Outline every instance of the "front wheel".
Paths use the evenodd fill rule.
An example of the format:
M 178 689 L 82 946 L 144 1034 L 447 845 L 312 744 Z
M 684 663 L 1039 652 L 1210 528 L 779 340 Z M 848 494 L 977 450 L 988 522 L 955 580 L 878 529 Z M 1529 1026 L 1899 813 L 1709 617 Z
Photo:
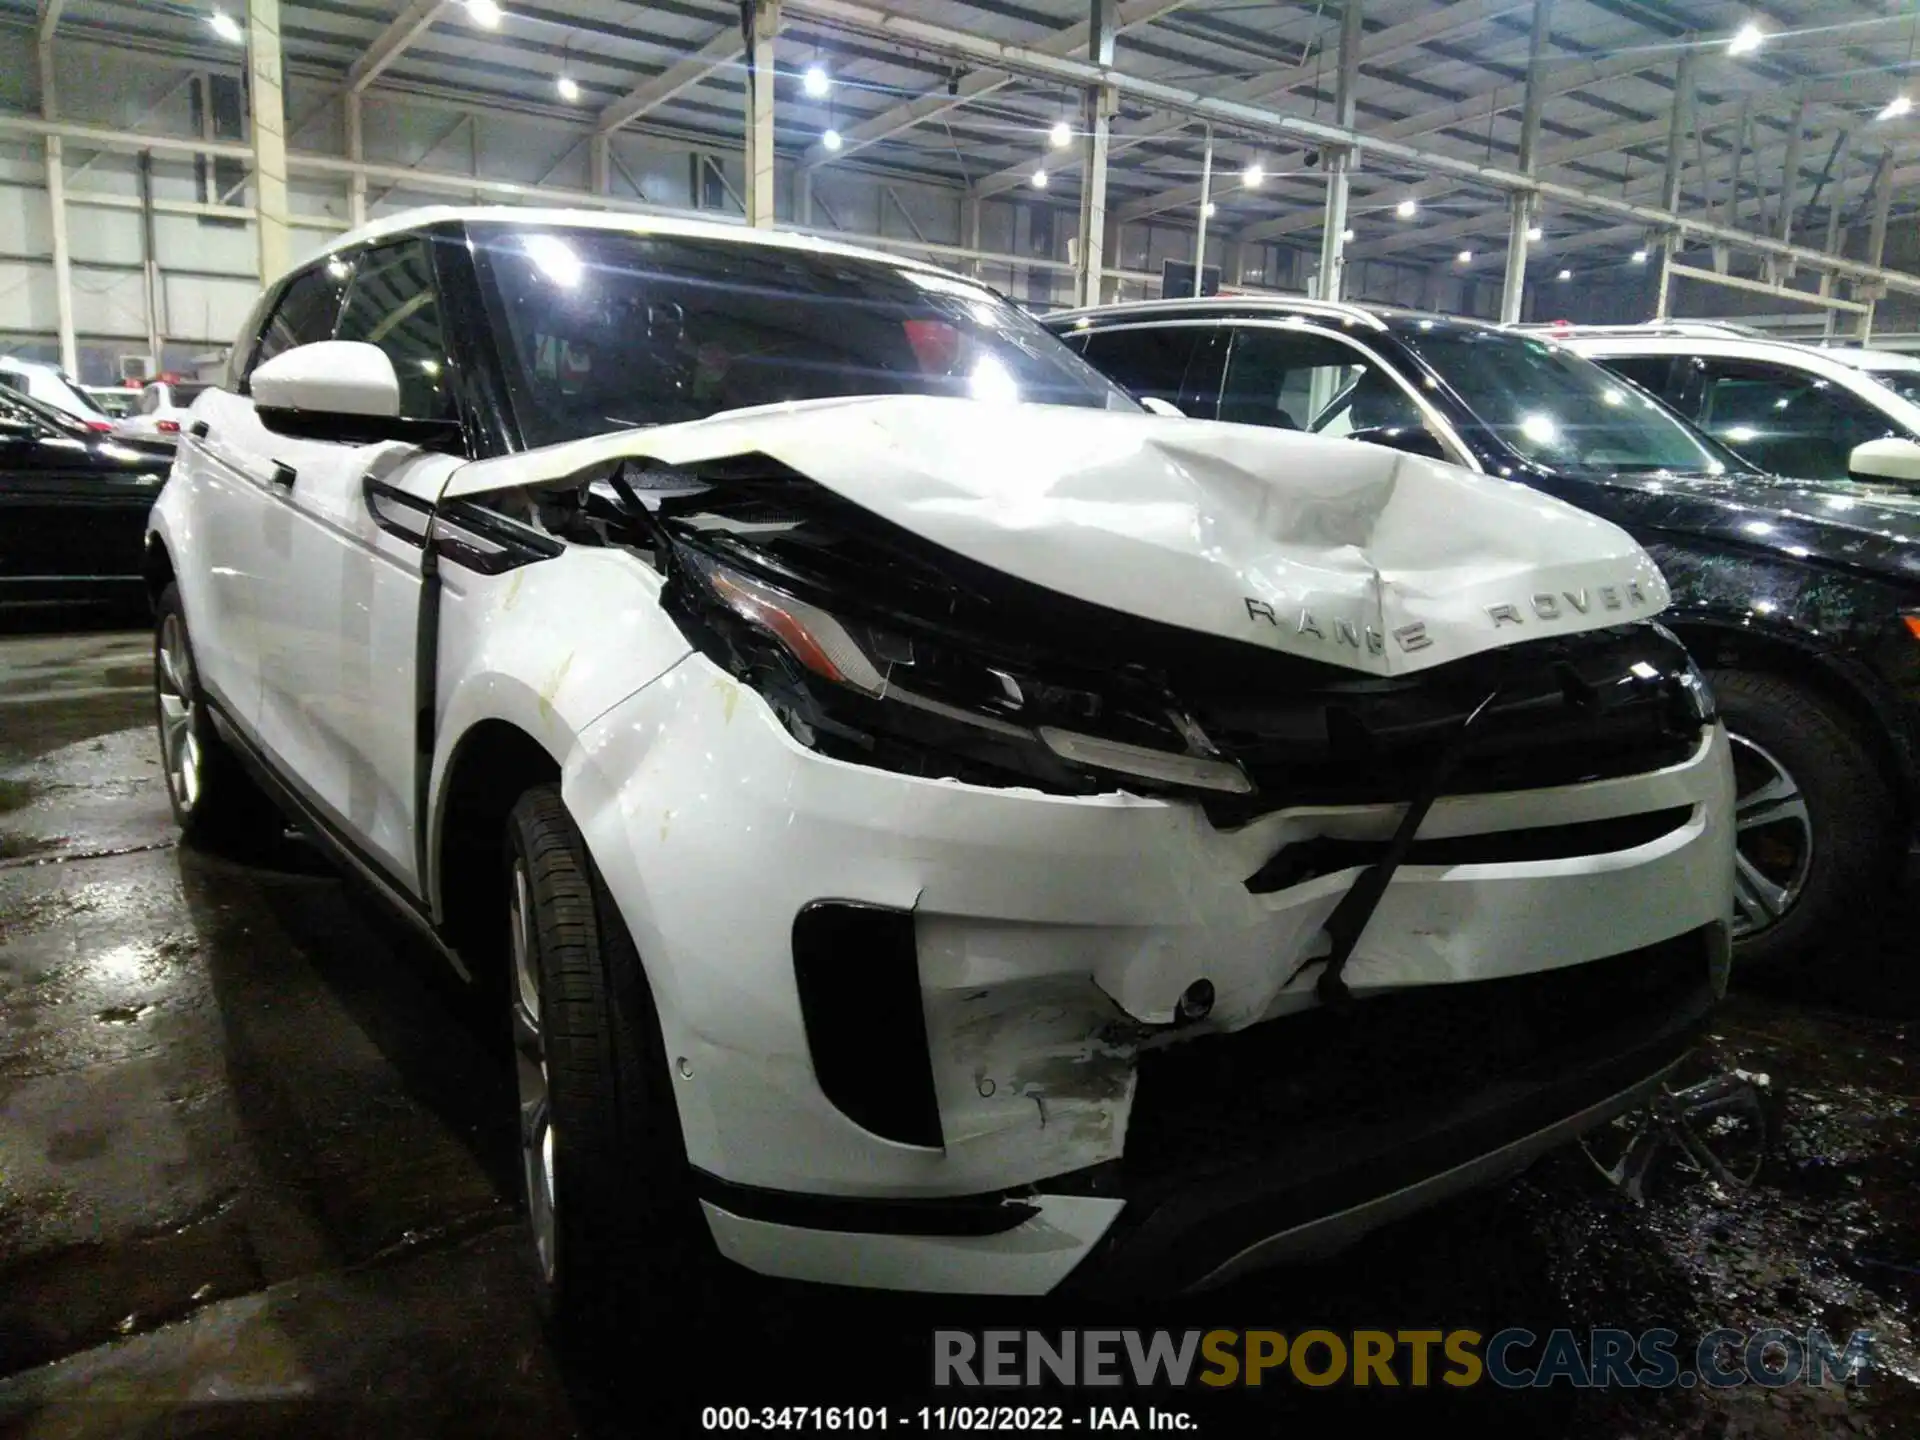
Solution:
M 1780 968 L 1808 960 L 1824 945 L 1842 939 L 1861 914 L 1863 888 L 1883 882 L 1897 853 L 1896 809 L 1890 783 L 1849 716 L 1820 693 L 1778 674 L 1729 669 L 1710 672 L 1709 680 L 1731 741 L 1736 787 L 1735 961 L 1747 969 Z
M 695 1200 L 660 1026 L 636 949 L 561 800 L 557 785 L 528 790 L 512 811 L 507 829 L 509 1000 L 518 1094 L 521 1164 L 535 1259 L 550 1308 L 561 1321 L 590 1335 L 612 1323 L 666 1319 L 696 1286 L 712 1245 Z
M 257 787 L 216 731 L 199 681 L 191 640 L 177 586 L 169 583 L 157 601 L 153 665 L 156 719 L 163 771 L 171 810 L 184 838 L 193 842 L 237 843 L 270 839 L 285 830 L 278 809 Z

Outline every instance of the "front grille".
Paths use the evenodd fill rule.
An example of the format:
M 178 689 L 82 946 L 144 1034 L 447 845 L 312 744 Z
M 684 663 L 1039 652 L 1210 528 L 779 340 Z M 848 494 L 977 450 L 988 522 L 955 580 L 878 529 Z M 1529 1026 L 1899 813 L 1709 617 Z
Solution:
M 1602 820 L 1414 841 L 1402 862 L 1408 865 L 1475 865 L 1524 862 L 1606 854 L 1634 848 L 1666 836 L 1686 823 L 1693 812 L 1690 806 L 1681 806 Z M 1380 861 L 1389 847 L 1389 841 L 1359 841 L 1318 837 L 1283 847 L 1244 884 L 1252 893 L 1272 893 L 1319 876 Z
M 1649 627 L 1629 627 L 1513 646 L 1394 680 L 1362 680 L 1288 693 L 1228 695 L 1195 704 L 1196 720 L 1216 746 L 1244 767 L 1256 785 L 1255 796 L 1209 803 L 1216 824 L 1230 825 L 1285 805 L 1403 802 L 1416 793 L 1467 716 L 1492 693 L 1499 697 L 1481 716 L 1444 793 L 1457 795 L 1553 787 L 1643 773 L 1686 761 L 1700 743 L 1701 728 L 1678 684 L 1685 657 Z
M 1590 1046 L 1614 1029 L 1644 1025 L 1704 1000 L 1709 980 L 1703 936 L 1695 931 L 1656 945 L 1587 963 L 1508 978 L 1417 987 L 1357 1000 L 1348 1008 L 1321 1007 L 1226 1035 L 1203 1037 L 1143 1055 L 1121 1164 L 1127 1186 L 1166 1180 L 1189 1185 L 1196 1176 L 1227 1171 L 1270 1155 L 1276 1144 L 1310 1148 L 1317 1133 L 1333 1158 L 1370 1123 L 1390 1121 L 1411 1109 L 1486 1090 L 1518 1072 L 1552 1067 L 1556 1057 Z

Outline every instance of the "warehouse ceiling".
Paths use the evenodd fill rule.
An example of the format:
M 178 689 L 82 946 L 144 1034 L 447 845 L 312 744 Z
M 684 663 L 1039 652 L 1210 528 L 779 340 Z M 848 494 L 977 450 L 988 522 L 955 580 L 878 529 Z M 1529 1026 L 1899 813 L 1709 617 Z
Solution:
M 1796 115 L 1806 119 L 1794 182 L 1794 239 L 1818 247 L 1836 200 L 1845 226 L 1870 213 L 1879 186 L 1892 186 L 1895 216 L 1912 213 L 1920 165 L 1920 112 L 1879 118 L 1891 100 L 1913 86 L 1919 8 L 1910 0 L 1799 0 L 1761 5 L 1554 0 L 1537 168 L 1545 179 L 1615 198 L 1659 204 L 1677 62 L 1690 43 L 1696 51 L 1694 122 L 1686 130 L 1680 209 L 1777 235 L 1782 181 Z M 400 3 L 282 0 L 280 24 L 290 73 L 342 80 L 375 67 L 379 88 L 651 132 L 727 150 L 742 144 L 743 79 L 739 6 L 702 0 Z M 967 187 L 982 195 L 1031 188 L 1042 170 L 1049 196 L 1070 204 L 1078 190 L 1079 146 L 1052 144 L 1056 125 L 1079 126 L 1079 98 L 1068 86 L 992 71 L 914 43 L 835 27 L 794 7 L 781 28 L 776 145 L 784 156 Z M 1512 168 L 1518 154 L 1532 6 L 1501 0 L 1380 0 L 1366 5 L 1355 126 L 1444 155 Z M 1333 121 L 1341 5 L 1251 0 L 1127 0 L 1113 63 L 1120 72 L 1312 120 Z M 1368 155 L 1354 177 L 1351 254 L 1445 263 L 1462 250 L 1503 250 L 1509 215 L 1503 195 Z M 1323 189 L 1320 154 L 1216 126 L 1210 226 L 1225 236 L 1318 245 Z M 1123 217 L 1195 221 L 1206 143 L 1199 120 L 1123 99 L 1114 122 L 1108 205 Z M 1086 0 L 921 0 L 881 8 L 947 28 L 1063 57 L 1086 58 Z M 209 28 L 210 6 L 69 1 L 60 14 L 61 34 L 218 63 L 236 58 Z M 1551 205 L 1537 217 L 1549 246 L 1629 252 L 1639 243 L 1631 226 Z M 0 0 L 0 16 L 33 24 L 32 0 Z M 1748 25 L 1765 38 L 1739 55 L 1733 40 Z M 811 95 L 804 72 L 817 65 L 829 82 Z

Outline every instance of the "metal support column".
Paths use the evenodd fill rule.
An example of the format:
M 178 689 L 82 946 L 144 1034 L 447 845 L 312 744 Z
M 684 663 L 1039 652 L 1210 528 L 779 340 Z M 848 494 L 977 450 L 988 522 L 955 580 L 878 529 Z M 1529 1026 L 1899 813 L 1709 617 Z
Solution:
M 611 134 L 606 132 L 596 132 L 589 139 L 589 188 L 593 193 L 603 195 L 611 192 Z
M 1341 145 L 1325 151 L 1326 189 L 1318 294 L 1322 300 L 1339 300 L 1342 296 L 1350 179 L 1355 157 L 1351 150 Z M 1363 0 L 1343 0 L 1335 103 L 1334 124 L 1350 129 L 1354 126 L 1356 93 L 1363 32 Z
M 1787 143 L 1779 201 L 1778 233 L 1781 240 L 1790 243 L 1792 238 L 1806 124 L 1808 113 L 1808 101 L 1803 91 L 1798 99 Z
M 1194 273 L 1193 296 L 1198 297 L 1203 295 L 1205 259 L 1209 210 L 1212 205 L 1210 194 L 1214 149 L 1212 125 L 1205 127 L 1201 189 L 1199 198 L 1193 262 Z
M 779 26 L 779 0 L 751 0 L 751 15 L 743 21 L 749 29 L 748 84 L 746 88 L 745 207 L 748 225 L 758 228 L 772 228 L 775 224 L 775 162 L 774 139 L 775 92 L 775 36 Z
M 1868 262 L 1877 268 L 1883 264 L 1893 190 L 1893 149 L 1888 147 L 1883 151 L 1875 183 L 1875 203 L 1870 232 Z M 1870 343 L 1874 318 L 1875 302 L 1884 292 L 1884 285 L 1877 284 L 1867 288 L 1865 296 L 1866 306 L 1859 319 L 1858 338 L 1862 347 Z
M 1684 148 L 1694 104 L 1694 73 L 1697 53 L 1690 37 L 1676 64 L 1672 106 L 1670 111 L 1662 195 L 1663 208 L 1671 213 L 1677 212 L 1684 174 Z M 1654 312 L 1654 319 L 1665 320 L 1669 315 L 1672 269 L 1682 237 L 1677 230 L 1667 230 L 1660 247 L 1660 264 Z M 1703 172 L 1702 183 L 1704 188 L 1707 178 Z
M 71 257 L 65 197 L 64 142 L 60 136 L 48 135 L 45 140 L 45 172 L 49 207 L 59 347 L 61 367 L 70 375 L 78 376 L 77 344 L 72 299 Z M 51 122 L 57 119 L 57 101 L 53 54 L 53 40 L 61 5 L 51 3 L 42 8 L 38 34 L 38 62 L 43 119 Z
M 247 36 L 255 208 L 259 275 L 263 284 L 275 280 L 292 266 L 290 231 L 279 0 L 247 0 Z
M 154 374 L 163 369 L 163 327 L 161 317 L 162 287 L 154 220 L 154 198 L 151 151 L 144 151 L 137 157 L 142 233 L 142 253 L 148 350 Z
M 1083 93 L 1083 183 L 1081 187 L 1074 298 L 1077 304 L 1092 305 L 1100 303 L 1103 277 L 1110 125 L 1117 99 L 1109 87 L 1093 86 Z M 1113 65 L 1116 30 L 1114 0 L 1090 0 L 1088 60 L 1104 69 Z
M 1740 194 L 1743 164 L 1747 151 L 1751 113 L 1751 97 L 1742 97 L 1736 127 L 1735 141 L 1730 155 L 1730 181 L 1726 205 L 1725 222 L 1729 228 L 1739 228 Z
M 1833 172 L 1832 194 L 1829 200 L 1824 247 L 1824 252 L 1829 255 L 1838 254 L 1840 243 L 1840 223 L 1845 194 L 1846 172 L 1850 158 L 1851 131 L 1842 131 L 1829 157 L 1828 169 Z M 1823 340 L 1830 342 L 1834 337 L 1837 312 L 1830 308 L 1824 313 Z M 1818 284 L 1818 294 L 1824 298 L 1832 294 L 1834 275 L 1829 271 L 1821 271 Z
M 966 236 L 966 244 L 973 256 L 970 262 L 970 270 L 975 278 L 979 278 L 981 271 L 980 255 L 983 199 L 975 193 L 968 193 L 963 200 L 963 214 Z
M 1542 68 L 1550 31 L 1552 0 L 1534 0 L 1518 159 L 1522 174 L 1533 175 L 1543 99 Z M 1510 197 L 1510 229 L 1501 302 L 1502 323 L 1516 324 L 1522 317 L 1529 234 L 1535 213 L 1531 195 L 1517 192 Z
M 360 90 L 349 89 L 344 98 L 346 135 L 348 158 L 357 164 L 364 161 L 364 141 L 362 99 Z M 367 222 L 367 183 L 365 173 L 356 169 L 350 178 L 349 203 L 349 219 L 352 227 L 358 228 Z

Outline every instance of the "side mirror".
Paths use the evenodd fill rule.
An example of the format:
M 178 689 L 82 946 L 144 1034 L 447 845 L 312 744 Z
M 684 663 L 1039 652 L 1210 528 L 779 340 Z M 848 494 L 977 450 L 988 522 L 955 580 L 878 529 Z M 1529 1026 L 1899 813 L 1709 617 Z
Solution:
M 1451 458 L 1437 437 L 1422 426 L 1398 426 L 1357 429 L 1344 438 L 1351 440 L 1376 445 L 1449 463 Z
M 1863 443 L 1852 450 L 1849 460 L 1849 477 L 1859 481 L 1878 481 L 1920 485 L 1920 444 L 1908 439 L 1889 437 Z
M 1145 410 L 1154 415 L 1172 418 L 1187 418 L 1184 411 L 1171 402 L 1156 396 L 1140 397 L 1139 402 Z
M 293 347 L 260 364 L 247 379 L 258 417 L 265 428 L 292 437 L 360 445 L 395 439 L 435 449 L 460 449 L 461 431 L 456 421 L 413 419 L 400 416 L 399 378 L 387 354 L 368 342 L 328 340 Z

